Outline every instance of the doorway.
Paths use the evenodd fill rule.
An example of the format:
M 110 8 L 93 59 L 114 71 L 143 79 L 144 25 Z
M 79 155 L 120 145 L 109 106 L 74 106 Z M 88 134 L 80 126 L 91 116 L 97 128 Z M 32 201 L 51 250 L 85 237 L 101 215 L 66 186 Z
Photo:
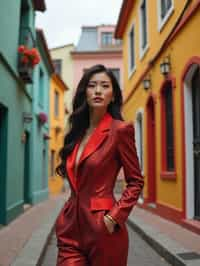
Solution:
M 185 123 L 185 144 L 186 180 L 185 184 L 186 196 L 186 218 L 200 220 L 200 65 L 195 63 L 190 66 L 188 70 L 184 80 L 184 111 L 185 115 L 184 119 Z
M 30 190 L 30 157 L 30 137 L 29 132 L 25 131 L 25 136 L 26 142 L 25 140 L 24 155 L 24 203 L 25 205 L 30 203 L 31 199 Z
M 195 71 L 195 72 L 192 79 L 192 92 L 193 122 L 193 150 L 194 170 L 194 219 L 196 219 L 200 220 L 200 67 L 198 67 Z
M 8 119 L 7 108 L 5 107 L 0 103 L 0 170 L 1 168 L 0 173 L 0 227 L 2 223 L 3 224 L 6 224 L 6 179 L 7 159 L 7 137 Z

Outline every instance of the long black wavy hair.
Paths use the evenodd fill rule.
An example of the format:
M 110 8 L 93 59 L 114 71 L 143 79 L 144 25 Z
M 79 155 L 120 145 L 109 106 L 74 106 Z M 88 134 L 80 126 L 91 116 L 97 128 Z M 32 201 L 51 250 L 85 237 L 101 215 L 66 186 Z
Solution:
M 86 131 L 89 126 L 89 106 L 86 100 L 86 92 L 87 86 L 91 78 L 94 74 L 103 72 L 107 74 L 110 79 L 112 83 L 113 91 L 114 101 L 109 104 L 107 108 L 107 112 L 115 119 L 120 120 L 124 120 L 121 113 L 122 101 L 122 95 L 119 84 L 112 71 L 103 65 L 99 64 L 93 66 L 85 71 L 77 87 L 76 92 L 73 98 L 72 107 L 72 112 L 68 119 L 69 127 L 70 128 L 64 139 L 64 144 L 59 152 L 59 156 L 62 162 L 56 167 L 56 173 L 66 179 L 67 174 L 66 169 L 66 159 L 67 157 L 73 149 L 77 141 L 81 137 L 83 137 Z

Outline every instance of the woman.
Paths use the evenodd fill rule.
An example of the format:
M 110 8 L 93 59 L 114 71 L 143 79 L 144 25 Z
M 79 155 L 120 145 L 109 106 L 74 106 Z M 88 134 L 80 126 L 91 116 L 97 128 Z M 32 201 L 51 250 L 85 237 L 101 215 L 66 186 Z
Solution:
M 58 253 L 57 262 L 57 266 L 123 266 L 127 265 L 128 248 L 128 233 L 125 223 L 131 210 L 136 203 L 144 184 L 140 169 L 135 145 L 134 134 L 134 128 L 132 124 L 123 121 L 120 111 L 122 104 L 122 97 L 120 88 L 116 79 L 110 70 L 101 65 L 96 65 L 87 70 L 84 74 L 78 85 L 73 101 L 73 111 L 69 119 L 71 128 L 64 141 L 64 147 L 60 150 L 61 163 L 56 170 L 59 175 L 68 178 L 71 189 L 71 196 L 65 204 L 58 217 L 56 223 L 56 230 Z M 127 186 L 118 202 L 112 193 L 118 173 L 121 167 L 123 167 Z

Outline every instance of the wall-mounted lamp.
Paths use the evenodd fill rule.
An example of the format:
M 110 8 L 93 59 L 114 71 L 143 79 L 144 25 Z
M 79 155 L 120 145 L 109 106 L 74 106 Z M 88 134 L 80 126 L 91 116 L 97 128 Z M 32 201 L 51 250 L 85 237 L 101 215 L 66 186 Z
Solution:
M 23 122 L 26 123 L 31 123 L 33 119 L 32 113 L 27 112 L 23 112 Z
M 165 57 L 160 65 L 160 70 L 161 74 L 165 75 L 163 76 L 167 75 L 170 71 L 171 65 L 170 61 L 170 57 L 168 56 L 166 57 Z
M 143 86 L 145 90 L 148 90 L 151 86 L 151 81 L 150 76 L 148 76 L 144 78 L 143 82 Z

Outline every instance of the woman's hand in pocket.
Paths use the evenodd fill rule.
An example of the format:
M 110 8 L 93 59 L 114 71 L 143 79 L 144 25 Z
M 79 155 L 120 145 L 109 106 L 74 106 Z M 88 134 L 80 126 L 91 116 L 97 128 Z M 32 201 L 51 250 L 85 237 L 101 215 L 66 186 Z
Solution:
M 109 233 L 113 233 L 115 229 L 115 225 L 117 225 L 113 222 L 107 217 L 106 216 L 106 215 L 103 216 L 104 222 L 105 224 L 109 232 Z

